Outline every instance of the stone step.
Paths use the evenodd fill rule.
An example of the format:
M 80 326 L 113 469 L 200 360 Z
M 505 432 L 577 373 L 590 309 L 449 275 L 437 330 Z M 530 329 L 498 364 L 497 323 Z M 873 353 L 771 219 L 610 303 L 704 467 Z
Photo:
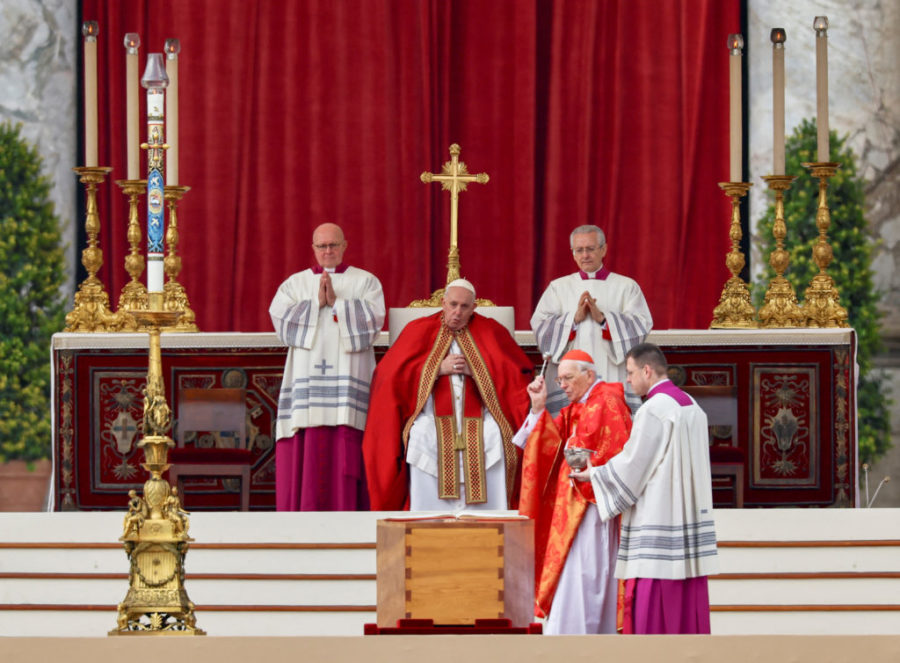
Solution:
M 823 510 L 723 510 L 716 512 L 722 574 L 709 579 L 714 634 L 781 633 L 900 633 L 900 510 Z M 198 625 L 212 635 L 361 635 L 364 623 L 376 621 L 375 532 L 377 519 L 403 514 L 349 513 L 331 514 L 207 513 L 193 515 L 190 532 L 195 540 L 186 557 L 186 590 L 197 607 Z M 115 625 L 116 607 L 128 590 L 127 558 L 117 537 L 121 530 L 122 513 L 59 513 L 55 514 L 0 514 L 0 635 L 102 635 Z

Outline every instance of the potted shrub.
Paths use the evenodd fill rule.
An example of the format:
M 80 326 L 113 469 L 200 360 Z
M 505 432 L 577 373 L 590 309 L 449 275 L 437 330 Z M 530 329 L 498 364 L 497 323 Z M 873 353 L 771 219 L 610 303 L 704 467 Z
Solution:
M 49 486 L 51 443 L 50 410 L 50 341 L 53 333 L 63 329 L 65 261 L 61 244 L 60 225 L 49 197 L 50 185 L 42 173 L 42 160 L 34 147 L 20 136 L 21 126 L 5 122 L 0 125 L 0 511 L 40 509 Z M 28 503 L 26 491 L 36 492 L 35 502 Z M 10 497 L 14 502 L 3 504 Z
M 864 214 L 864 180 L 857 172 L 856 157 L 846 143 L 846 137 L 830 131 L 830 161 L 840 163 L 840 167 L 828 184 L 827 199 L 831 220 L 828 236 L 835 256 L 828 270 L 841 296 L 841 303 L 847 310 L 850 324 L 858 334 L 857 362 L 859 371 L 857 415 L 860 465 L 874 462 L 890 448 L 889 389 L 883 374 L 873 366 L 872 357 L 882 350 L 880 313 L 877 307 L 879 296 L 873 285 L 872 248 L 874 244 Z M 812 259 L 812 248 L 819 236 L 815 221 L 818 199 L 818 180 L 809 174 L 801 163 L 816 161 L 817 131 L 815 121 L 805 118 L 786 141 L 786 173 L 800 175 L 785 195 L 785 220 L 788 232 L 784 247 L 790 252 L 790 266 L 785 275 L 801 300 L 809 283 L 818 268 Z M 766 265 L 755 291 L 757 304 L 761 304 L 767 285 L 775 273 L 767 261 L 775 244 L 773 234 L 774 202 L 759 223 L 757 242 Z

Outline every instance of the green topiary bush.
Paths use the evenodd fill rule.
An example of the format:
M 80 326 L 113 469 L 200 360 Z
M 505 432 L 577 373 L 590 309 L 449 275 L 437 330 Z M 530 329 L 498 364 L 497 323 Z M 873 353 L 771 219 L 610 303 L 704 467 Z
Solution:
M 0 462 L 10 459 L 35 460 L 49 457 L 51 442 L 50 417 L 50 340 L 53 333 L 62 330 L 64 319 L 64 301 L 61 289 L 65 278 L 65 261 L 62 247 L 59 222 L 49 197 L 50 184 L 41 173 L 42 160 L 34 147 L 20 136 L 20 126 L 5 122 L 0 125 Z
M 859 452 L 860 463 L 872 463 L 891 447 L 888 388 L 881 373 L 873 369 L 872 358 L 882 347 L 880 331 L 880 313 L 877 308 L 878 294 L 874 289 L 871 265 L 873 244 L 864 215 L 864 182 L 857 173 L 856 158 L 846 144 L 846 137 L 839 137 L 833 130 L 830 135 L 830 160 L 841 165 L 828 183 L 827 202 L 832 220 L 827 235 L 835 256 L 828 269 L 841 296 L 841 303 L 847 310 L 850 325 L 857 331 L 859 375 L 858 396 Z M 812 248 L 819 236 L 815 221 L 818 199 L 818 182 L 801 163 L 817 161 L 817 137 L 815 120 L 803 120 L 786 142 L 786 173 L 800 176 L 785 194 L 786 249 L 790 252 L 790 266 L 785 276 L 793 286 L 799 299 L 803 300 L 806 288 L 819 269 L 812 259 Z M 767 259 L 776 244 L 771 232 L 774 222 L 774 201 L 759 224 L 757 244 L 766 267 L 754 289 L 755 304 L 761 305 L 768 283 L 775 275 Z

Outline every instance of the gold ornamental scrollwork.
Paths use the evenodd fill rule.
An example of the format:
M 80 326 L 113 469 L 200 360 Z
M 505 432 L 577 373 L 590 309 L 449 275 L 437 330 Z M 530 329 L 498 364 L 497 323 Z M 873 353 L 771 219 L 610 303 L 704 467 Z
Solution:
M 832 278 L 826 271 L 833 258 L 833 251 L 828 241 L 827 232 L 831 223 L 830 211 L 827 205 L 827 195 L 828 179 L 834 176 L 840 164 L 832 162 L 803 163 L 802 165 L 811 171 L 812 175 L 819 179 L 818 203 L 816 217 L 816 224 L 819 234 L 817 241 L 812 250 L 813 260 L 820 270 L 812 279 L 806 291 L 802 310 L 807 326 L 819 328 L 849 327 L 847 310 L 840 304 L 840 295 Z
M 753 183 L 735 182 L 727 182 L 718 184 L 730 199 L 732 208 L 729 235 L 731 242 L 731 248 L 726 258 L 726 265 L 732 275 L 727 281 L 720 296 L 719 304 L 714 308 L 714 318 L 709 328 L 756 328 L 758 324 L 755 318 L 756 313 L 752 304 L 748 285 L 739 275 L 745 264 L 745 258 L 739 247 L 742 236 L 740 221 L 740 199 L 746 195 Z
M 125 268 L 130 277 L 129 282 L 124 286 L 120 295 L 116 314 L 120 330 L 131 332 L 148 330 L 139 328 L 137 321 L 130 312 L 149 309 L 148 295 L 146 287 L 140 280 L 145 268 L 145 260 L 140 251 L 142 235 L 139 222 L 138 203 L 138 196 L 145 192 L 147 182 L 144 178 L 137 180 L 117 180 L 116 183 L 129 199 L 129 208 L 127 238 L 129 245 L 129 252 L 125 259 Z
M 789 265 L 790 255 L 784 247 L 784 240 L 787 234 L 787 228 L 784 215 L 784 191 L 789 189 L 796 176 L 786 175 L 771 175 L 763 177 L 771 191 L 775 191 L 775 218 L 773 226 L 773 235 L 776 241 L 776 245 L 769 258 L 769 262 L 776 274 L 768 286 L 764 301 L 759 311 L 759 327 L 772 328 L 805 327 L 805 317 L 800 307 L 792 285 L 784 276 Z
M 80 182 L 86 186 L 86 210 L 85 227 L 89 245 L 82 251 L 82 263 L 88 274 L 87 278 L 80 284 L 74 298 L 74 309 L 66 314 L 64 332 L 102 332 L 117 331 L 119 323 L 117 316 L 111 312 L 109 305 L 109 296 L 103 284 L 96 275 L 103 263 L 103 252 L 99 245 L 100 220 L 97 207 L 96 196 L 97 185 L 103 182 L 112 169 L 108 167 L 77 167 L 73 169 L 79 176 Z
M 182 268 L 182 260 L 178 253 L 179 236 L 177 207 L 179 202 L 191 188 L 183 186 L 168 185 L 164 186 L 164 196 L 169 212 L 169 216 L 165 236 L 167 253 L 164 259 L 164 271 L 167 278 L 164 288 L 165 298 L 165 310 L 178 312 L 182 314 L 173 326 L 166 331 L 191 332 L 199 331 L 195 321 L 196 317 L 190 305 L 189 299 L 185 287 L 177 280 Z
M 173 326 L 182 313 L 163 310 L 163 292 L 149 293 L 149 310 L 132 312 L 138 327 L 149 329 L 149 353 L 143 417 L 143 437 L 137 446 L 144 451 L 143 468 L 151 474 L 143 486 L 143 495 L 130 491 L 127 511 L 123 520 L 122 542 L 129 561 L 129 588 L 124 600 L 118 604 L 117 626 L 108 635 L 170 634 L 175 635 L 206 635 L 196 624 L 195 607 L 188 597 L 184 584 L 184 560 L 192 539 L 189 535 L 189 514 L 182 506 L 179 494 L 162 476 L 169 467 L 167 455 L 174 442 L 168 435 L 171 424 L 171 412 L 166 401 L 161 365 L 160 329 Z

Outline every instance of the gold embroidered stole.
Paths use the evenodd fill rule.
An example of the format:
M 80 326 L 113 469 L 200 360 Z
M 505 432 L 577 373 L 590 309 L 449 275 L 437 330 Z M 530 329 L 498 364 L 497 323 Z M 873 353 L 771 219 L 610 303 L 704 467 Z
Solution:
M 512 441 L 513 431 L 502 411 L 495 387 L 487 366 L 468 328 L 453 332 L 441 323 L 435 343 L 424 364 L 417 392 L 416 406 L 413 413 L 404 426 L 402 439 L 405 448 L 408 442 L 409 432 L 415 419 L 423 408 L 434 388 L 441 363 L 455 338 L 472 371 L 472 376 L 483 404 L 495 419 L 500 429 L 503 446 L 506 473 L 507 501 L 514 486 L 516 467 L 516 455 Z M 467 503 L 474 504 L 487 502 L 487 489 L 485 481 L 483 430 L 483 417 L 463 417 L 463 432 L 457 434 L 455 413 L 450 416 L 435 416 L 438 439 L 439 499 L 459 499 L 459 486 L 457 453 L 463 453 Z
M 438 380 L 434 393 L 438 459 L 438 499 L 459 499 L 460 489 L 458 454 L 462 453 L 463 468 L 467 504 L 484 504 L 487 500 L 487 492 L 485 472 L 482 405 L 477 396 L 467 384 L 469 380 L 463 379 L 462 409 L 462 431 L 457 430 L 456 409 L 451 376 L 444 376 Z M 448 404 L 450 408 L 449 414 L 443 414 Z

